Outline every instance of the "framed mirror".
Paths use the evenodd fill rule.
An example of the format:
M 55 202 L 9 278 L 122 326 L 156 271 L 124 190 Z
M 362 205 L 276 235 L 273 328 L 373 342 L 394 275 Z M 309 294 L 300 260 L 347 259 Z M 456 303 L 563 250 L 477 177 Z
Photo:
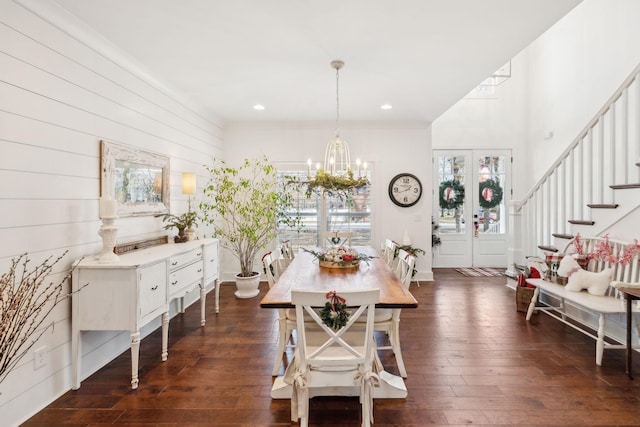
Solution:
M 147 215 L 154 215 L 169 212 L 169 157 L 154 153 L 141 150 L 128 146 L 107 141 L 101 141 L 101 196 L 117 200 L 117 212 L 120 217 Z

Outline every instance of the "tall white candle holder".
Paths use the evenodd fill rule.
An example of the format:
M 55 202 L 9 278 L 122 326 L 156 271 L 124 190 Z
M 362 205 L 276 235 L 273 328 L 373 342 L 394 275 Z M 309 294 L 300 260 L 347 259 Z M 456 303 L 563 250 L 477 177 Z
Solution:
M 98 262 L 105 263 L 118 261 L 119 257 L 113 250 L 116 244 L 116 240 L 118 228 L 115 224 L 116 215 L 112 217 L 102 217 L 102 225 L 98 233 L 101 237 L 103 241 L 103 247 L 102 252 L 98 258 Z

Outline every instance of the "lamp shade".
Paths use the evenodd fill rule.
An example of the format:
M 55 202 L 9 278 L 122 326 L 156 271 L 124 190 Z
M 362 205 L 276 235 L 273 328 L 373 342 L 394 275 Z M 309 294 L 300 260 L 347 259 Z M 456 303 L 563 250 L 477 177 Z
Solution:
M 196 177 L 195 173 L 183 173 L 182 176 L 182 193 L 185 194 L 195 194 L 196 190 Z

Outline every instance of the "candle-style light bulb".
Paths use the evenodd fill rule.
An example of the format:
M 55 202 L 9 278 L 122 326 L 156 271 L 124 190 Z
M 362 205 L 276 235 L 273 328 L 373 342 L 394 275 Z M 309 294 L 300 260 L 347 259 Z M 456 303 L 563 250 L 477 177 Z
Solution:
M 311 167 L 312 161 L 310 157 L 307 162 L 308 170 L 308 179 L 311 179 Z
M 356 160 L 357 170 L 358 178 L 362 177 L 361 176 L 361 161 L 358 157 Z

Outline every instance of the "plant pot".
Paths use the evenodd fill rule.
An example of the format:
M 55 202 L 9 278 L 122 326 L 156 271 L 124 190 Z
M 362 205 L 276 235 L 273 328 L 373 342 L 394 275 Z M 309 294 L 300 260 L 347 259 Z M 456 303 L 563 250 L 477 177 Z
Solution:
M 190 227 L 185 230 L 185 234 L 187 241 L 192 241 L 197 240 L 197 235 L 195 229 L 191 227 Z
M 235 274 L 237 291 L 235 293 L 236 298 L 253 298 L 259 294 L 259 290 L 260 274 L 255 272 L 254 271 L 254 275 L 249 277 L 241 277 L 239 274 Z
M 185 230 L 183 229 L 178 229 L 178 235 L 174 236 L 174 242 L 177 243 L 183 243 L 187 241 L 188 241 L 188 239 L 185 233 Z

